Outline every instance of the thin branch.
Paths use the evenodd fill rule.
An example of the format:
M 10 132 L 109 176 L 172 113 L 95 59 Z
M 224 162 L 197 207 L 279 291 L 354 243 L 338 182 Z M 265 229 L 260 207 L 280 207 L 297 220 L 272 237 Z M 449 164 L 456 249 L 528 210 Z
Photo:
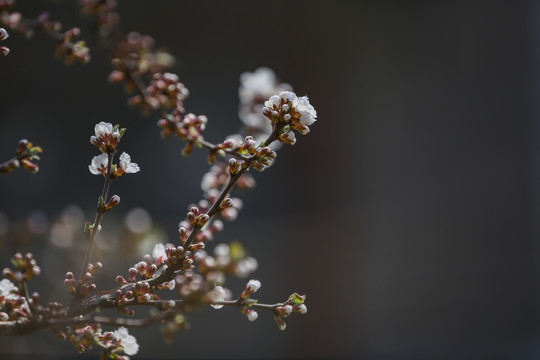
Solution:
M 104 211 L 102 207 L 98 205 L 98 207 L 93 226 L 89 241 L 89 247 L 85 256 L 81 270 L 79 280 L 80 283 L 87 272 L 94 246 L 96 237 L 99 231 L 100 224 L 104 214 Z M 105 203 L 107 200 L 108 193 L 112 180 L 112 161 L 114 156 L 117 150 L 115 149 L 107 153 L 108 157 L 108 166 L 103 189 L 101 194 L 101 198 Z

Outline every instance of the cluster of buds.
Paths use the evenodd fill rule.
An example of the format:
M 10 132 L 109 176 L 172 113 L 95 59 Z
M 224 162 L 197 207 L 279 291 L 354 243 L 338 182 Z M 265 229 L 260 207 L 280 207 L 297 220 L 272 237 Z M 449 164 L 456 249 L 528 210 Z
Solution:
M 175 74 L 171 73 L 155 73 L 152 78 L 152 80 L 146 89 L 144 95 L 139 94 L 129 99 L 129 104 L 134 105 L 145 104 L 143 105 L 155 110 L 160 109 L 167 109 L 174 108 L 184 113 L 183 102 L 189 94 L 189 90 L 179 81 L 179 77 Z
M 316 120 L 317 114 L 313 106 L 309 103 L 309 99 L 305 96 L 298 98 L 296 94 L 290 91 L 285 91 L 277 95 L 273 95 L 265 103 L 262 114 L 270 120 L 274 127 L 279 124 L 284 127 L 283 128 L 279 138 L 280 141 L 291 145 L 295 143 L 294 133 L 290 132 L 293 129 L 304 135 L 310 132 L 309 128 Z
M 109 76 L 110 82 L 125 82 L 127 92 L 131 91 L 136 82 L 140 81 L 140 78 L 146 75 L 152 76 L 170 67 L 174 64 L 175 60 L 171 54 L 164 50 L 154 50 L 154 40 L 151 36 L 142 35 L 136 32 L 130 32 L 125 39 L 117 44 L 117 52 L 112 62 L 114 70 Z
M 97 17 L 97 23 L 99 34 L 103 37 L 109 37 L 115 30 L 119 20 L 119 15 L 114 10 L 116 7 L 116 0 L 79 0 L 79 4 L 82 14 L 89 15 L 93 15 Z
M 272 164 L 277 155 L 276 151 L 271 150 L 267 145 L 263 147 L 258 147 L 253 155 L 253 160 L 250 166 L 261 172 Z
M 183 117 L 184 111 L 183 107 L 177 107 L 169 114 L 164 118 L 160 119 L 157 124 L 161 129 L 161 135 L 164 139 L 174 133 L 179 138 L 186 142 L 186 145 L 182 151 L 183 156 L 188 156 L 191 152 L 194 146 L 200 146 L 203 139 L 202 132 L 205 130 L 208 120 L 205 115 L 195 115 L 191 113 L 184 116 Z
M 56 48 L 56 56 L 59 58 L 64 58 L 65 64 L 70 64 L 77 60 L 87 64 L 90 60 L 90 55 L 89 48 L 85 46 L 85 42 L 81 40 L 82 41 L 73 42 L 73 38 L 80 35 L 80 28 L 72 28 L 60 35 L 58 44 Z
M 31 253 L 26 253 L 24 256 L 20 253 L 16 253 L 12 259 L 12 264 L 14 265 L 14 269 L 6 268 L 3 270 L 3 274 L 4 278 L 14 281 L 18 283 L 31 279 L 41 274 L 41 270 L 36 261 Z
M 247 277 L 257 269 L 258 264 L 255 258 L 248 256 L 242 246 L 239 242 L 234 242 L 229 245 L 225 244 L 218 244 L 214 249 L 214 256 L 211 256 L 205 252 L 200 252 L 196 254 L 195 259 L 198 265 L 198 271 L 210 282 L 218 284 L 224 284 L 226 275 L 230 275 L 242 278 Z
M 283 331 L 286 327 L 286 324 L 283 319 L 293 313 L 297 313 L 304 314 L 307 312 L 307 308 L 304 303 L 306 296 L 293 293 L 284 304 L 280 304 L 274 308 L 274 319 L 279 329 Z
M 85 297 L 91 294 L 96 289 L 96 285 L 92 281 L 94 278 L 94 274 L 101 269 L 102 269 L 103 265 L 99 261 L 94 264 L 88 264 L 87 272 L 83 275 L 80 282 L 77 282 L 73 273 L 71 272 L 66 273 L 64 284 L 71 295 L 74 295 L 78 293 L 81 297 Z
M 247 284 L 245 289 L 239 297 L 238 302 L 242 304 L 240 307 L 240 311 L 247 317 L 249 321 L 255 321 L 258 317 L 258 313 L 254 310 L 250 308 L 258 301 L 250 298 L 250 296 L 256 292 L 261 286 L 260 281 L 256 280 L 250 280 Z
M 5 29 L 4 28 L 0 28 L 0 41 L 6 40 L 9 36 L 9 35 Z M 9 48 L 2 46 L 0 46 L 0 54 L 5 56 L 9 54 L 10 50 Z
M 18 144 L 16 151 L 16 156 L 10 160 L 5 163 L 0 164 L 0 173 L 9 173 L 20 166 L 24 167 L 26 169 L 32 173 L 37 173 L 39 169 L 38 165 L 33 162 L 41 159 L 39 155 L 42 151 L 41 147 L 37 146 L 33 146 L 32 143 L 25 139 L 21 139 Z
M 224 226 L 223 222 L 219 219 L 215 219 L 207 223 L 201 229 L 197 235 L 194 241 L 193 248 L 191 246 L 188 250 L 192 251 L 197 250 L 202 250 L 204 247 L 204 243 L 210 240 L 212 240 L 215 234 L 223 230 Z M 193 229 L 188 219 L 180 221 L 178 231 L 180 242 L 180 244 L 184 245 L 190 232 Z M 206 212 L 209 208 L 206 200 L 202 200 L 199 202 L 198 211 Z M 196 207 L 193 204 L 191 208 Z

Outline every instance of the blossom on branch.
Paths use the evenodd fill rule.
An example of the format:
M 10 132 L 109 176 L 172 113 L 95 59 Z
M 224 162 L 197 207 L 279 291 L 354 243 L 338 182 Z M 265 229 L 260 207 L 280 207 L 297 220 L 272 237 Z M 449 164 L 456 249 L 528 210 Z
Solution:
M 105 152 L 93 158 L 89 167 L 90 172 L 95 175 L 100 175 L 106 176 L 108 163 L 108 156 Z
M 273 95 L 266 101 L 263 109 L 263 113 L 272 123 L 275 127 L 277 124 L 286 125 L 283 127 L 284 131 L 280 134 L 279 141 L 291 144 L 295 142 L 294 138 L 288 134 L 291 128 L 305 135 L 310 131 L 309 126 L 313 125 L 317 117 L 316 111 L 309 101 L 308 96 L 299 97 L 293 92 L 289 91 L 285 91 L 277 95 Z
M 117 170 L 117 173 L 122 174 L 122 173 L 126 173 L 130 174 L 139 172 L 140 170 L 138 164 L 134 163 L 131 162 L 131 157 L 125 152 L 120 155 L 120 166 Z
M 139 346 L 135 337 L 129 334 L 128 329 L 124 327 L 121 327 L 114 331 L 115 338 L 119 345 L 122 349 L 124 353 L 131 356 L 136 354 L 139 350 Z

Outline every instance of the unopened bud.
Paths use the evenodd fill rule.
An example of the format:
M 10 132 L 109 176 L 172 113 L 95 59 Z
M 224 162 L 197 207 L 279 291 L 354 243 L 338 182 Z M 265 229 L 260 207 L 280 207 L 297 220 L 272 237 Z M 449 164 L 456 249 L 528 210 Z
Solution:
M 21 155 L 27 150 L 28 146 L 28 140 L 24 139 L 21 139 L 18 144 L 16 152 L 17 155 Z
M 205 244 L 202 242 L 198 242 L 198 243 L 190 245 L 189 248 L 190 251 L 196 251 L 201 250 L 205 248 Z
M 201 227 L 205 225 L 208 221 L 209 219 L 209 215 L 207 214 L 200 214 L 197 221 L 197 226 Z
M 278 315 L 274 315 L 274 319 L 279 329 L 279 330 L 284 331 L 286 328 L 286 324 L 282 318 L 282 317 Z
M 292 312 L 293 311 L 293 307 L 290 305 L 286 305 L 284 306 L 280 306 L 276 308 L 276 310 L 279 314 L 281 316 L 285 317 L 289 316 Z
M 230 198 L 225 198 L 221 203 L 219 209 L 222 210 L 229 208 L 235 205 L 232 199 Z
M 228 170 L 231 176 L 234 176 L 238 171 L 238 163 L 236 159 L 235 158 L 231 158 L 229 161 L 229 165 Z
M 113 195 L 110 199 L 103 207 L 103 211 L 108 211 L 120 203 L 120 197 L 117 195 Z
M 303 314 L 307 313 L 307 308 L 305 304 L 294 305 L 293 310 L 295 312 L 299 312 L 297 313 Z
M 136 281 L 136 277 L 138 273 L 137 269 L 133 267 L 129 269 L 129 280 L 132 282 Z

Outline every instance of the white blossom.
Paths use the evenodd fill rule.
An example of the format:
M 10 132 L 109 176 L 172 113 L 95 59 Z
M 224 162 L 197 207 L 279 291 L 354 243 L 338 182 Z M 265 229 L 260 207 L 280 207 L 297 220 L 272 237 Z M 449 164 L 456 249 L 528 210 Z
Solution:
M 206 172 L 201 181 L 201 189 L 205 192 L 206 192 L 211 189 L 214 188 L 217 180 L 217 178 L 215 174 L 211 172 Z
M 261 282 L 257 280 L 253 280 L 253 279 L 247 283 L 246 290 L 252 293 L 256 292 L 261 286 Z
M 213 290 L 208 293 L 207 295 L 210 301 L 216 303 L 222 302 L 229 299 L 230 297 L 230 292 L 229 292 L 221 286 L 215 286 Z M 211 304 L 212 307 L 216 309 L 220 309 L 224 306 L 222 305 L 215 305 Z
M 156 265 L 158 265 L 159 266 L 167 257 L 165 250 L 165 246 L 163 244 L 159 243 L 155 245 L 153 250 L 152 255 L 154 257 Z
M 11 281 L 7 279 L 4 279 L 0 281 L 0 297 L 2 297 L 6 300 L 16 300 L 21 297 L 16 293 L 18 293 L 18 289 Z
M 122 348 L 123 352 L 128 355 L 134 355 L 138 352 L 139 348 L 136 338 L 128 333 L 128 329 L 124 327 L 121 327 L 114 331 L 116 340 L 117 340 Z
M 113 132 L 113 126 L 111 123 L 101 122 L 97 124 L 96 124 L 94 129 L 95 131 L 95 136 L 98 138 L 103 138 L 104 136 L 111 135 Z
M 89 167 L 90 172 L 95 175 L 100 175 L 100 174 L 104 175 L 106 173 L 108 164 L 108 155 L 104 153 L 100 155 L 96 156 L 93 158 Z
M 131 162 L 131 157 L 125 152 L 121 154 L 119 159 L 120 163 L 120 167 L 121 167 L 124 173 L 136 173 L 140 171 L 138 164 L 134 163 Z
M 269 96 L 278 92 L 291 89 L 291 85 L 284 83 L 278 84 L 274 71 L 266 67 L 261 67 L 252 72 L 245 72 L 241 74 L 240 79 L 241 84 L 239 90 L 239 96 L 242 103 L 247 104 L 254 102 L 257 97 L 262 98 L 268 98 Z
M 283 91 L 292 90 L 292 87 L 288 84 L 278 82 L 275 73 L 270 69 L 265 67 L 261 67 L 252 72 L 244 72 L 240 77 L 240 82 L 239 95 L 240 99 L 239 116 L 240 120 L 248 127 L 249 134 L 256 138 L 260 138 L 264 140 L 272 131 L 272 127 L 270 121 L 262 115 L 263 111 L 263 100 L 268 98 L 274 94 L 279 93 Z M 277 142 L 271 146 L 275 148 L 279 147 L 279 143 Z
M 296 111 L 298 111 L 301 115 L 299 119 L 300 123 L 305 125 L 310 126 L 315 122 L 317 117 L 317 113 L 313 106 L 309 102 L 307 95 L 302 97 L 298 98 L 298 102 L 296 106 Z

